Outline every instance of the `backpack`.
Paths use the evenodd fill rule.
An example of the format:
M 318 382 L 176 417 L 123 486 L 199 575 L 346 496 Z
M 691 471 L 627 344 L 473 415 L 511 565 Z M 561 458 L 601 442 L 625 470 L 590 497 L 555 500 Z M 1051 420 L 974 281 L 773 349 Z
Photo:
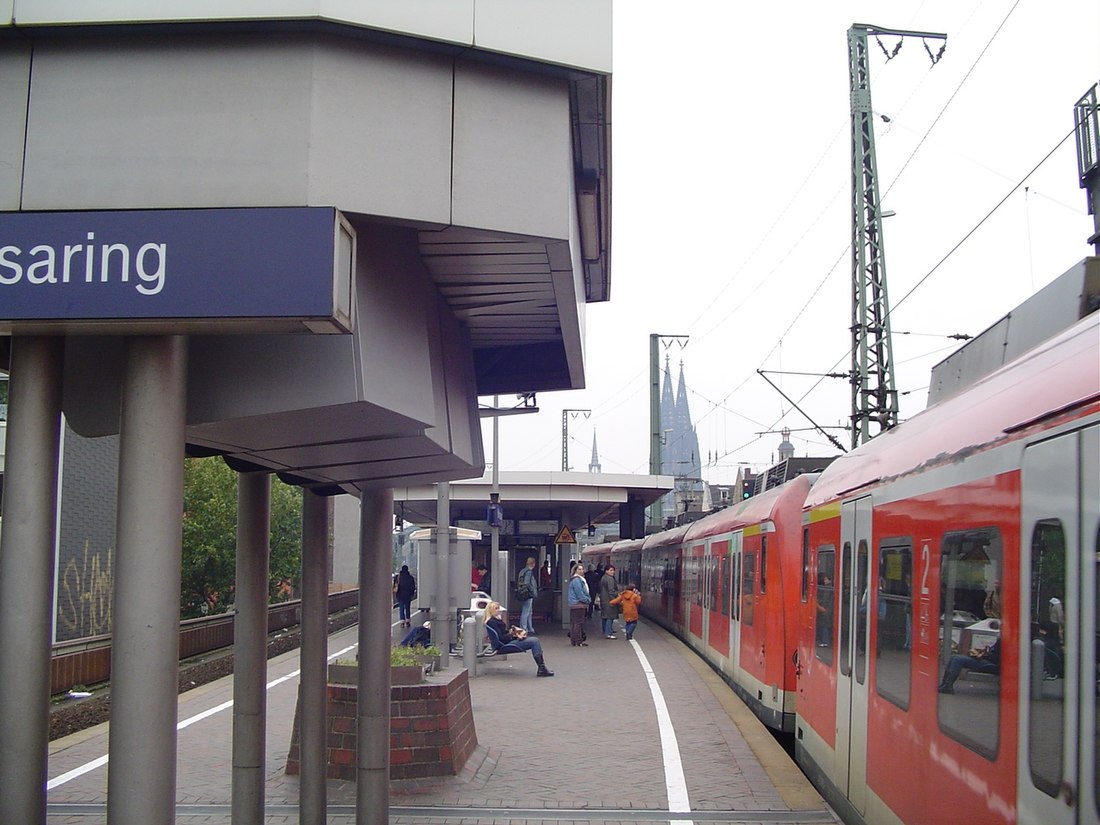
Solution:
M 519 601 L 525 601 L 534 597 L 535 594 L 532 592 L 530 586 L 522 579 L 517 582 L 514 594 L 516 599 Z

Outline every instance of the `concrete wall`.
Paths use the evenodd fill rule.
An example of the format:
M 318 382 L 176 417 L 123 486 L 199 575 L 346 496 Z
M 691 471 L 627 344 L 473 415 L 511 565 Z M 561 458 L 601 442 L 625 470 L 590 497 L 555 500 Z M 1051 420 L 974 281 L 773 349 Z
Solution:
M 508 70 L 465 59 L 334 36 L 266 32 L 234 35 L 69 37 L 34 39 L 33 52 L 26 42 L 5 40 L 0 62 L 0 208 L 30 210 L 335 205 L 347 214 L 379 215 L 436 226 L 454 224 L 552 238 L 569 239 L 572 169 L 567 78 Z
M 81 0 L 0 0 L 0 26 L 37 26 L 166 22 L 256 21 L 295 20 L 329 21 L 365 30 L 426 39 L 460 47 L 475 48 L 603 73 L 611 72 L 611 0 L 476 0 L 372 0 L 368 3 L 339 0 L 273 0 L 260 4 L 247 0 L 114 0 L 92 4 Z

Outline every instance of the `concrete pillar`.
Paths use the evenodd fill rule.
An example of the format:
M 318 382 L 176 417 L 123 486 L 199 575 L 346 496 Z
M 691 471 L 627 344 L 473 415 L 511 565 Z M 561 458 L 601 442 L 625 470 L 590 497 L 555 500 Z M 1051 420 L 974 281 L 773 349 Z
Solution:
M 557 573 L 561 589 L 560 597 L 561 629 L 568 631 L 571 623 L 570 608 L 568 602 L 568 588 L 571 577 L 570 561 L 574 545 L 564 544 L 555 544 Z
M 110 727 L 107 818 L 110 825 L 143 825 L 175 822 L 176 741 L 179 625 L 187 339 L 182 336 L 131 337 L 127 342 L 120 425 L 117 537 L 114 580 L 112 666 L 112 710 Z
M 266 473 L 238 473 L 238 508 L 235 588 L 233 718 L 232 821 L 236 825 L 264 825 L 264 793 L 265 787 L 267 635 L 271 476 Z
M 12 342 L 5 466 L 6 484 L 3 506 L 3 533 L 0 548 L 0 664 L 0 789 L 0 822 L 45 824 L 46 810 L 51 616 L 53 597 L 57 473 L 59 448 L 62 357 L 63 338 L 14 336 Z
M 393 490 L 387 488 L 362 492 L 360 505 L 359 644 L 358 705 L 357 740 L 358 746 L 356 820 L 360 825 L 385 825 L 389 820 L 389 760 L 391 605 Z
M 327 676 L 328 531 L 328 515 L 331 499 L 303 490 L 301 630 L 301 668 L 299 701 L 300 719 L 300 825 L 324 825 L 327 821 L 326 758 Z

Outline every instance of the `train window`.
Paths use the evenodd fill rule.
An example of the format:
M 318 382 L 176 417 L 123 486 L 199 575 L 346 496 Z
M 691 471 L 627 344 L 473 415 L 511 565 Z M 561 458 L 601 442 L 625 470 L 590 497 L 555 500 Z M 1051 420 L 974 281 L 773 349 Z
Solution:
M 869 550 L 866 540 L 860 540 L 857 549 L 856 559 L 857 567 L 856 571 L 857 587 L 855 592 L 859 594 L 859 604 L 857 616 L 855 644 L 856 648 L 855 667 L 856 679 L 859 684 L 864 684 L 866 680 L 867 668 L 868 610 L 870 600 L 868 568 L 869 560 Z
M 1000 675 L 1002 622 L 999 598 L 991 599 L 990 595 L 998 592 L 1002 568 L 1003 549 L 999 530 L 987 528 L 945 534 L 941 550 L 940 595 L 942 611 L 940 625 L 940 672 L 938 714 L 940 728 L 948 735 L 988 759 L 995 759 L 998 750 L 1001 701 Z
M 730 614 L 730 584 L 729 571 L 731 558 L 728 551 L 728 546 L 722 543 L 719 558 L 720 597 L 721 611 L 723 615 L 728 617 Z
M 810 572 L 809 531 L 808 527 L 803 529 L 802 534 L 802 562 L 801 585 L 801 602 L 806 603 L 808 599 Z
M 735 550 L 733 557 L 733 564 L 731 574 L 731 587 L 733 591 L 732 597 L 734 614 L 734 619 L 740 622 L 741 614 L 741 602 L 739 594 L 739 590 L 741 579 L 741 564 L 742 554 L 739 550 Z
M 876 604 L 873 620 L 875 624 L 876 689 L 879 695 L 906 710 L 910 704 L 912 620 L 912 542 L 908 539 L 888 539 L 883 542 L 879 549 Z
M 817 576 L 815 604 L 815 656 L 824 663 L 832 664 L 834 656 L 834 645 L 835 565 L 835 546 L 825 544 L 817 549 Z
M 756 558 L 755 552 L 744 552 L 743 557 L 743 577 L 742 600 L 743 604 L 742 621 L 746 624 L 752 626 L 754 619 L 755 574 Z
M 1093 651 L 1096 662 L 1094 672 L 1097 678 L 1097 688 L 1094 694 L 1094 720 L 1100 719 L 1100 637 L 1100 604 L 1100 525 L 1098 525 L 1092 553 L 1094 560 L 1094 587 L 1092 600 L 1094 612 L 1093 619 L 1094 641 L 1095 646 Z M 1100 789 L 1100 737 L 1092 736 L 1093 743 L 1094 788 Z M 1096 814 L 1100 817 L 1100 793 L 1094 793 L 1093 797 L 1097 808 Z
M 720 596 L 721 586 L 721 581 L 719 573 L 719 557 L 713 554 L 710 559 L 711 578 L 710 581 L 710 609 L 713 611 L 719 611 L 721 604 Z
M 851 566 L 852 547 L 850 542 L 844 542 L 841 557 L 841 576 L 837 584 L 840 589 L 840 623 L 839 662 L 841 673 L 846 676 L 850 676 L 851 672 L 850 650 L 851 622 L 852 564 Z
M 762 534 L 761 539 L 760 566 L 760 583 L 759 592 L 762 597 L 766 591 L 767 555 L 767 536 Z
M 1032 781 L 1036 788 L 1055 798 L 1059 793 L 1064 775 L 1063 756 L 1064 752 L 1065 694 L 1062 636 L 1066 577 L 1065 535 L 1062 524 L 1058 519 L 1044 519 L 1036 523 L 1031 536 L 1031 606 L 1034 635 L 1029 650 L 1028 666 L 1024 669 L 1029 687 L 1029 762 Z

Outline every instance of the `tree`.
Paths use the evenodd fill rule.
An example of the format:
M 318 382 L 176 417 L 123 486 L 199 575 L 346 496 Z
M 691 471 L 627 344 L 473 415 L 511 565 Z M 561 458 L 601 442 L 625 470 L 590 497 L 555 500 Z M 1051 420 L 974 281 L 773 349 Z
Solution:
M 219 458 L 196 459 L 188 458 L 185 462 L 183 529 L 183 558 L 181 584 L 181 615 L 185 618 L 223 612 L 232 605 L 235 576 L 237 483 L 237 474 Z M 273 601 L 287 598 L 287 583 L 293 589 L 299 576 L 301 549 L 301 491 L 274 479 L 272 483 L 269 590 Z

